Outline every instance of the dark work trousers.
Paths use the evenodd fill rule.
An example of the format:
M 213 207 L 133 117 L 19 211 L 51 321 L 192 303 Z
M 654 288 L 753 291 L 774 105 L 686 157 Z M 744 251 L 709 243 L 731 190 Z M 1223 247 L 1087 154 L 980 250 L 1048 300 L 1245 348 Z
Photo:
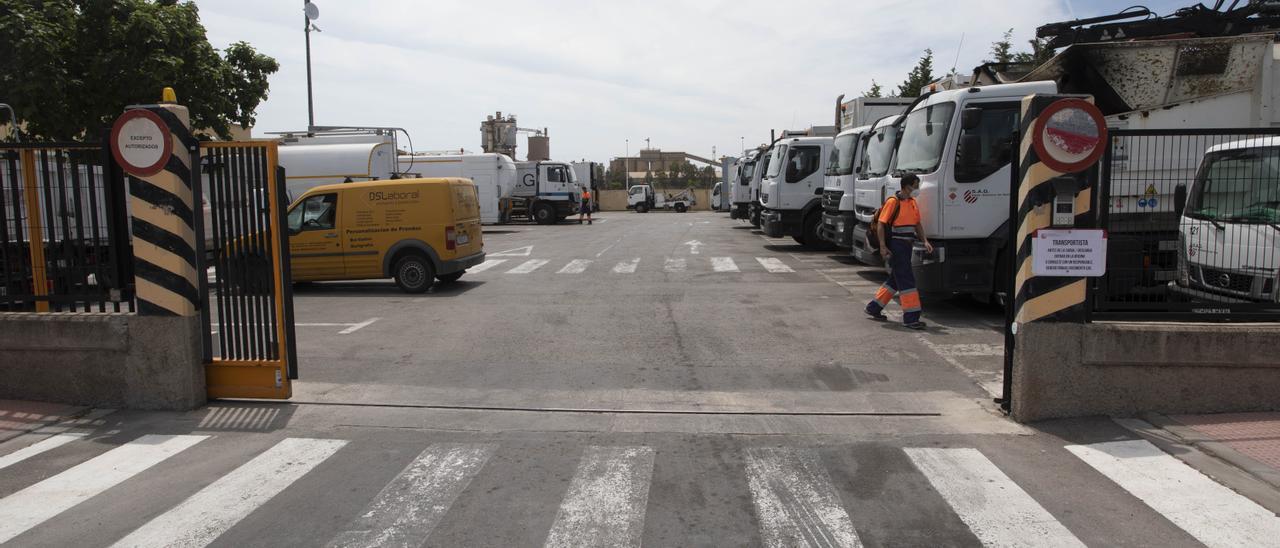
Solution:
M 912 240 L 894 237 L 888 243 L 891 254 L 889 262 L 889 279 L 880 287 L 872 301 L 867 304 L 868 313 L 881 313 L 896 296 L 903 309 L 903 324 L 912 324 L 919 321 L 922 311 L 922 305 L 911 264 L 912 250 Z

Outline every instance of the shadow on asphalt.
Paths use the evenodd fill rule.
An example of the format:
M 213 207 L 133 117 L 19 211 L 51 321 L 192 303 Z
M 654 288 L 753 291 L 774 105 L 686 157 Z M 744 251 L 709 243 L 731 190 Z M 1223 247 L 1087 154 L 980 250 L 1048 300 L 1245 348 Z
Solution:
M 420 298 L 424 299 L 456 297 L 464 294 L 483 285 L 486 282 L 461 280 L 451 283 L 436 283 L 427 293 L 413 294 L 403 292 L 390 280 L 383 281 L 353 282 L 317 282 L 294 285 L 294 296 L 323 297 L 355 297 L 367 295 L 372 296 L 395 296 L 405 298 Z

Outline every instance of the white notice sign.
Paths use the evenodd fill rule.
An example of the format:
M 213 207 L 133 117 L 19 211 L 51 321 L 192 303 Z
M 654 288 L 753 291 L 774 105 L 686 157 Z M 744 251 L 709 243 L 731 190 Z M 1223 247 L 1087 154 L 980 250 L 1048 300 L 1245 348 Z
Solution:
M 1052 277 L 1098 277 L 1105 274 L 1107 241 L 1105 231 L 1097 229 L 1042 229 L 1036 232 L 1032 242 L 1033 275 Z

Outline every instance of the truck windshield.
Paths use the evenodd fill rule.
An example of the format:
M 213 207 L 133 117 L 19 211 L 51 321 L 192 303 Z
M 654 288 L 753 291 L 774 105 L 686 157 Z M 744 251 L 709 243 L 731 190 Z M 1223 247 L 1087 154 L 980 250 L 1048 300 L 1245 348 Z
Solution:
M 856 133 L 839 136 L 835 139 L 827 174 L 837 176 L 853 174 L 855 154 L 861 135 Z
M 773 149 L 773 151 L 769 158 L 769 166 L 765 176 L 771 179 L 778 176 L 784 163 L 784 160 L 788 146 L 782 145 Z
M 905 173 L 931 173 L 939 167 L 955 108 L 955 104 L 948 102 L 928 106 L 916 110 L 908 115 L 904 124 L 901 142 L 898 149 L 898 170 Z
M 756 165 L 756 162 L 752 161 L 745 164 L 744 165 L 740 172 L 740 184 L 743 186 L 748 186 L 753 176 Z
M 898 131 L 898 126 L 886 126 L 877 129 L 870 137 L 867 145 L 864 150 L 862 163 L 863 167 L 862 174 L 868 178 L 884 176 L 888 173 L 896 144 Z
M 1221 151 L 1207 155 L 1188 200 L 1186 212 L 1189 217 L 1218 221 L 1273 224 L 1280 221 L 1280 146 Z

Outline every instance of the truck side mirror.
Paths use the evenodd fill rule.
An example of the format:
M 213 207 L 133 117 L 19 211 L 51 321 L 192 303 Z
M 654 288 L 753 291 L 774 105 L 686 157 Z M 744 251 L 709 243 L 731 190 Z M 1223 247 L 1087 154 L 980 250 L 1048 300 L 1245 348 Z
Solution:
M 961 128 L 966 131 L 976 129 L 981 123 L 982 119 L 983 109 L 970 107 L 962 110 L 961 119 Z
M 966 168 L 977 167 L 981 161 L 981 138 L 979 135 L 967 134 L 961 136 L 958 145 L 958 166 Z
M 1179 184 L 1175 189 L 1174 202 L 1175 212 L 1180 215 L 1183 213 L 1186 206 L 1188 189 L 1186 184 Z

